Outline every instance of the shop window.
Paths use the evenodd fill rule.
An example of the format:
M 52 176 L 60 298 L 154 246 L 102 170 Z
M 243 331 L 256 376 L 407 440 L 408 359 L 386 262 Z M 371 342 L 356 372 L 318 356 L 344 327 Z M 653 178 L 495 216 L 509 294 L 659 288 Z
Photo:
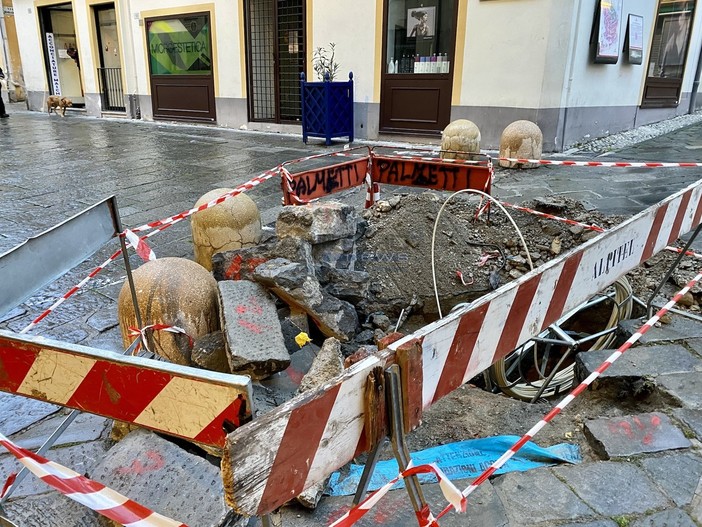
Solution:
M 421 3 L 414 0 L 388 0 L 387 9 L 387 24 L 386 73 L 399 74 L 448 74 L 451 67 L 455 17 L 455 0 L 437 0 Z
M 694 12 L 696 2 L 692 0 L 662 0 L 659 5 L 655 23 L 651 48 L 649 56 L 646 84 L 642 103 L 642 107 L 676 107 L 679 103 L 683 76 L 685 72 L 686 59 L 688 52 Z
M 147 22 L 147 28 L 151 75 L 209 75 L 212 71 L 212 57 L 210 45 L 210 36 L 209 17 L 205 15 L 188 15 L 174 18 L 153 20 Z

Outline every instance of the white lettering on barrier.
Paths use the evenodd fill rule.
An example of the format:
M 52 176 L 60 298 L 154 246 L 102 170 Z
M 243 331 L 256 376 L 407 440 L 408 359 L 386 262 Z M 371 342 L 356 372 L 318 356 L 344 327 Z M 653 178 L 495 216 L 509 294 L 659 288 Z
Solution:
M 53 95 L 62 95 L 61 91 L 60 80 L 56 55 L 55 41 L 53 33 L 46 33 L 47 51 L 53 91 Z

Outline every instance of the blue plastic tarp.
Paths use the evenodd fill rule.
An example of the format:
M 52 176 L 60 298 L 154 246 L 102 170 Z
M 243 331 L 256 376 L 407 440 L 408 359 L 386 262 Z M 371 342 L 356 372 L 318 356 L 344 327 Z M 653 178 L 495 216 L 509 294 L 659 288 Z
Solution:
M 436 463 L 450 480 L 464 479 L 477 477 L 517 441 L 520 436 L 496 436 L 494 437 L 469 440 L 434 447 L 410 454 L 414 465 Z M 579 463 L 582 459 L 577 445 L 563 443 L 546 448 L 541 447 L 530 441 L 525 444 L 496 474 L 501 474 L 514 471 L 525 471 L 533 468 L 555 465 L 561 463 Z M 354 495 L 358 485 L 364 466 L 352 464 L 346 469 L 332 474 L 326 493 L 332 496 Z M 378 462 L 370 480 L 369 491 L 376 490 L 397 476 L 399 469 L 395 459 Z M 436 478 L 430 474 L 419 475 L 420 482 L 426 483 L 436 482 Z M 404 484 L 401 480 L 392 488 L 403 488 Z

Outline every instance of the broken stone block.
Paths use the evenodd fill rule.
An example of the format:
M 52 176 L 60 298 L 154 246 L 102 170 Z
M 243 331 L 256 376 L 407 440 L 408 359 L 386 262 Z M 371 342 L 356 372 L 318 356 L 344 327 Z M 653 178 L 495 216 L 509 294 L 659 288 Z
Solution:
M 146 338 L 149 350 L 177 364 L 190 365 L 192 340 L 220 329 L 217 299 L 217 284 L 209 272 L 195 262 L 182 258 L 167 257 L 147 262 L 138 268 L 133 274 L 137 298 L 143 325 L 160 324 L 182 328 L 186 334 L 164 331 L 146 331 Z M 118 300 L 118 315 L 123 344 L 125 350 L 135 338 L 130 329 L 137 326 L 135 312 L 128 284 L 126 281 L 120 292 Z
M 298 389 L 298 393 L 302 393 L 319 387 L 343 372 L 344 368 L 340 342 L 334 338 L 328 338 L 324 343 L 313 363 L 308 373 L 304 376 Z M 298 502 L 305 507 L 312 509 L 316 508 L 327 484 L 328 478 L 327 478 L 302 492 L 297 498 Z
M 316 244 L 313 247 L 312 251 L 314 259 L 319 263 L 326 264 L 333 268 L 342 269 L 352 269 L 357 258 L 355 241 L 351 238 L 347 237 L 328 242 Z
M 267 287 L 271 288 L 273 292 L 289 304 L 307 312 L 315 323 L 326 336 L 332 336 L 346 342 L 353 338 L 358 322 L 357 314 L 354 307 L 350 303 L 340 300 L 324 291 L 315 277 L 308 274 L 306 269 L 303 265 L 280 258 L 265 263 L 257 267 L 254 274 L 255 279 Z
M 233 520 L 233 513 L 224 503 L 224 491 L 219 468 L 200 457 L 194 455 L 156 434 L 142 429 L 130 434 L 105 454 L 101 463 L 90 472 L 90 477 L 112 489 L 136 500 L 142 505 L 165 516 L 186 524 L 205 527 L 218 526 Z
M 226 353 L 226 347 L 224 335 L 222 331 L 217 331 L 199 338 L 194 342 L 191 359 L 194 364 L 202 368 L 223 373 L 231 373 L 229 364 Z
M 226 280 L 253 280 L 253 272 L 258 265 L 275 258 L 283 257 L 289 260 L 303 264 L 312 273 L 314 268 L 312 247 L 307 241 L 296 238 L 287 238 L 280 240 L 275 240 L 253 247 L 216 253 L 212 258 L 213 274 L 217 281 Z
M 218 283 L 221 303 L 222 325 L 226 341 L 226 350 L 231 371 L 235 373 L 247 374 L 256 379 L 260 379 L 287 368 L 290 363 L 290 356 L 285 345 L 275 305 L 266 290 L 259 284 L 245 280 L 223 281 Z
M 345 269 L 335 269 L 323 263 L 318 269 L 317 276 L 322 284 L 326 284 L 324 287 L 325 291 L 338 298 L 355 304 L 366 298 L 368 294 L 369 284 L 369 274 L 364 271 L 357 271 Z
M 276 224 L 276 233 L 279 239 L 290 237 L 295 237 L 303 239 L 313 244 L 326 242 L 354 235 L 356 231 L 356 213 L 353 207 L 337 201 L 327 201 L 329 202 L 309 204 L 302 206 L 287 206 L 283 208 L 278 217 Z

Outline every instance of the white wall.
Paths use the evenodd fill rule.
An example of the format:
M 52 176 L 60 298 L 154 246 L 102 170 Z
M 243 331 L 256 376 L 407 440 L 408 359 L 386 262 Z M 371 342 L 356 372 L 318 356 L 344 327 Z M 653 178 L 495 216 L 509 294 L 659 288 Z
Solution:
M 42 47 L 43 36 L 39 34 L 38 17 L 37 12 L 31 0 L 14 0 L 14 12 L 18 35 L 20 53 L 22 64 L 25 84 L 27 91 L 48 91 L 48 86 L 45 71 Z
M 376 8 L 379 1 L 382 6 L 382 0 L 317 0 L 313 2 L 312 23 L 307 29 L 312 35 L 312 44 L 307 54 L 310 58 L 315 47 L 326 47 L 331 41 L 336 44 L 336 61 L 341 65 L 338 80 L 347 80 L 349 71 L 354 73 L 354 98 L 356 102 L 380 102 L 374 99 L 374 91 L 375 77 L 380 73 L 375 69 L 376 51 L 380 53 L 382 38 L 376 31 L 379 10 L 382 23 L 382 11 Z M 314 79 L 314 72 L 308 67 L 309 76 Z

